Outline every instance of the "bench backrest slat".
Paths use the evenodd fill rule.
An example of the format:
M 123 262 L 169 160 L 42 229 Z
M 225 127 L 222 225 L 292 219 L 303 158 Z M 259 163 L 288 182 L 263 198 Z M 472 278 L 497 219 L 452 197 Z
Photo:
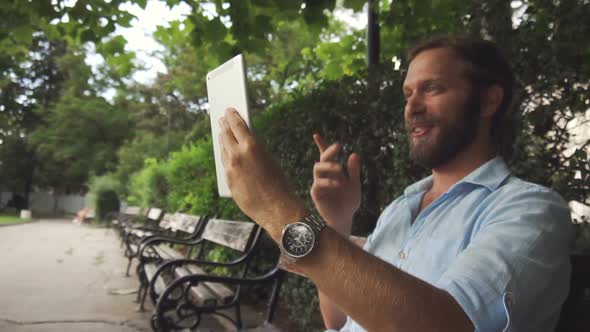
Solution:
M 149 220 L 158 221 L 162 216 L 163 210 L 161 209 L 152 207 L 149 211 L 147 217 Z
M 159 227 L 163 229 L 170 229 L 174 227 L 175 219 L 175 214 L 165 213 L 159 223 Z
M 193 233 L 196 229 L 200 222 L 202 218 L 199 216 L 180 213 L 177 213 L 175 218 L 176 218 L 175 224 L 172 230 L 178 230 L 187 233 Z
M 130 215 L 139 215 L 141 212 L 141 208 L 137 206 L 128 206 L 125 211 L 125 214 Z
M 246 251 L 248 245 L 256 224 L 249 222 L 243 222 L 219 219 L 210 219 L 207 224 L 201 237 L 207 240 L 218 244 L 223 245 L 242 252 Z

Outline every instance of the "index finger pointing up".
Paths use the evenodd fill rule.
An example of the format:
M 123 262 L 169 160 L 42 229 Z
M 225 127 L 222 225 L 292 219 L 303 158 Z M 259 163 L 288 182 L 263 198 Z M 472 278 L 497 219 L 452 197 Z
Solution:
M 315 134 L 314 133 L 313 138 L 320 153 L 320 154 L 324 152 L 327 149 L 326 144 L 323 139 L 319 134 Z
M 234 108 L 228 108 L 225 113 L 226 113 L 225 117 L 230 126 L 231 130 L 239 144 L 250 138 L 250 133 L 245 123 L 238 113 Z

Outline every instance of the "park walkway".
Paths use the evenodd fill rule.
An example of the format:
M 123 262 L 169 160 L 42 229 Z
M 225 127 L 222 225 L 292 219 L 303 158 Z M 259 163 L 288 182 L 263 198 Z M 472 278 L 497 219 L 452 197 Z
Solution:
M 126 260 L 119 245 L 120 241 L 113 230 L 88 226 L 75 225 L 71 221 L 62 219 L 54 219 L 38 221 L 26 224 L 0 227 L 0 331 L 21 332 L 61 331 L 112 332 L 152 331 L 149 325 L 150 307 L 143 313 L 135 311 L 137 304 L 133 302 L 136 294 L 132 293 L 139 285 L 134 273 L 129 277 L 124 277 Z M 225 329 L 213 321 L 199 327 L 199 331 L 220 331 Z

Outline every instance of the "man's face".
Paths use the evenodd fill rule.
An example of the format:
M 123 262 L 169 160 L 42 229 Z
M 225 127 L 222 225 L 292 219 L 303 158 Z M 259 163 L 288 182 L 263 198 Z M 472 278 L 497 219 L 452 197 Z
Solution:
M 464 65 L 450 49 L 433 49 L 424 51 L 414 58 L 409 67 L 403 89 L 407 103 L 405 109 L 406 130 L 408 134 L 411 159 L 423 166 L 432 169 L 443 165 L 455 157 L 474 141 L 478 131 L 480 108 L 480 95 L 471 87 L 464 74 Z

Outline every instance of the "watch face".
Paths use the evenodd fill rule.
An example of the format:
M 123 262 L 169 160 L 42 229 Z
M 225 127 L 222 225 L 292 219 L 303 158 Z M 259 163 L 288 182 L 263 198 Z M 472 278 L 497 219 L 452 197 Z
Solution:
M 312 250 L 315 242 L 315 236 L 313 231 L 310 226 L 301 222 L 290 224 L 285 228 L 282 238 L 282 246 L 286 253 L 294 257 L 303 257 Z

